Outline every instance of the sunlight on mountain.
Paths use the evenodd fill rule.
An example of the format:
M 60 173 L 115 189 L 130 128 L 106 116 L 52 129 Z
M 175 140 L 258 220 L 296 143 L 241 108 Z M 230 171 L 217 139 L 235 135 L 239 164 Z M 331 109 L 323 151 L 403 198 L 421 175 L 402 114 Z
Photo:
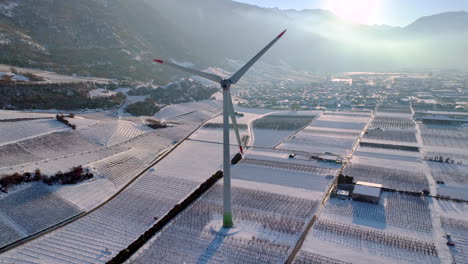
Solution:
M 379 23 L 378 18 L 379 11 L 381 4 L 381 0 L 328 0 L 328 9 L 340 17 L 346 20 L 363 24 L 374 24 Z

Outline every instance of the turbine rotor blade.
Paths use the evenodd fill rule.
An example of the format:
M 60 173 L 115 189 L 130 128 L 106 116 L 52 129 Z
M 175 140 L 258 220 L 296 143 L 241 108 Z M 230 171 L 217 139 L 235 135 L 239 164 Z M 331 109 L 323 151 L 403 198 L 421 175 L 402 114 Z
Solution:
M 233 126 L 236 136 L 240 151 L 241 154 L 243 154 L 243 149 L 241 140 L 238 128 L 237 120 L 236 119 L 233 105 L 232 98 L 230 91 L 229 92 L 229 112 Z
M 187 72 L 194 75 L 213 81 L 217 83 L 221 83 L 223 80 L 223 78 L 217 75 L 200 71 L 190 68 L 179 65 L 168 61 L 157 59 L 153 59 L 153 61 L 161 64 L 166 65 L 179 70 Z
M 239 70 L 229 79 L 232 84 L 234 84 L 238 82 L 241 78 L 250 68 L 259 58 L 263 55 L 283 36 L 286 31 L 285 29 L 282 33 L 281 33 L 274 39 L 264 48 L 256 55 L 246 64 Z

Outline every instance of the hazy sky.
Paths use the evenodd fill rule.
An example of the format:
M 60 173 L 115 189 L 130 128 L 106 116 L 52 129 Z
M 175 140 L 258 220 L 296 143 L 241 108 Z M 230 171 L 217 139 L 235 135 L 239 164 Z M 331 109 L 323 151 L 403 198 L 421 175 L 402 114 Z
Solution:
M 239 2 L 243 2 L 265 7 L 277 7 L 281 9 L 313 9 L 317 8 L 329 10 L 342 17 L 349 20 L 361 23 L 372 24 L 385 24 L 395 26 L 405 26 L 411 23 L 419 17 L 450 11 L 468 11 L 468 0 L 234 0 Z

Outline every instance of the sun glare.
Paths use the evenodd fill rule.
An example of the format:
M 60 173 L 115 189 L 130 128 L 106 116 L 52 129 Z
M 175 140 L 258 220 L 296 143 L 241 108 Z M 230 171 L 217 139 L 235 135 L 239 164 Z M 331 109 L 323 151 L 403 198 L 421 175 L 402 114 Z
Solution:
M 366 24 L 373 24 L 378 23 L 378 13 L 380 5 L 381 0 L 327 0 L 328 5 L 328 9 L 343 19 L 359 23 Z

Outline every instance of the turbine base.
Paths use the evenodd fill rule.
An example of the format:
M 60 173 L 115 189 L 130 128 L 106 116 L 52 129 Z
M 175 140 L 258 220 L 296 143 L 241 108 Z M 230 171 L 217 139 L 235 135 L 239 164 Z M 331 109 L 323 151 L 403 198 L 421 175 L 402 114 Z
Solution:
M 233 226 L 232 213 L 226 212 L 224 212 L 223 217 L 223 228 L 232 228 Z

